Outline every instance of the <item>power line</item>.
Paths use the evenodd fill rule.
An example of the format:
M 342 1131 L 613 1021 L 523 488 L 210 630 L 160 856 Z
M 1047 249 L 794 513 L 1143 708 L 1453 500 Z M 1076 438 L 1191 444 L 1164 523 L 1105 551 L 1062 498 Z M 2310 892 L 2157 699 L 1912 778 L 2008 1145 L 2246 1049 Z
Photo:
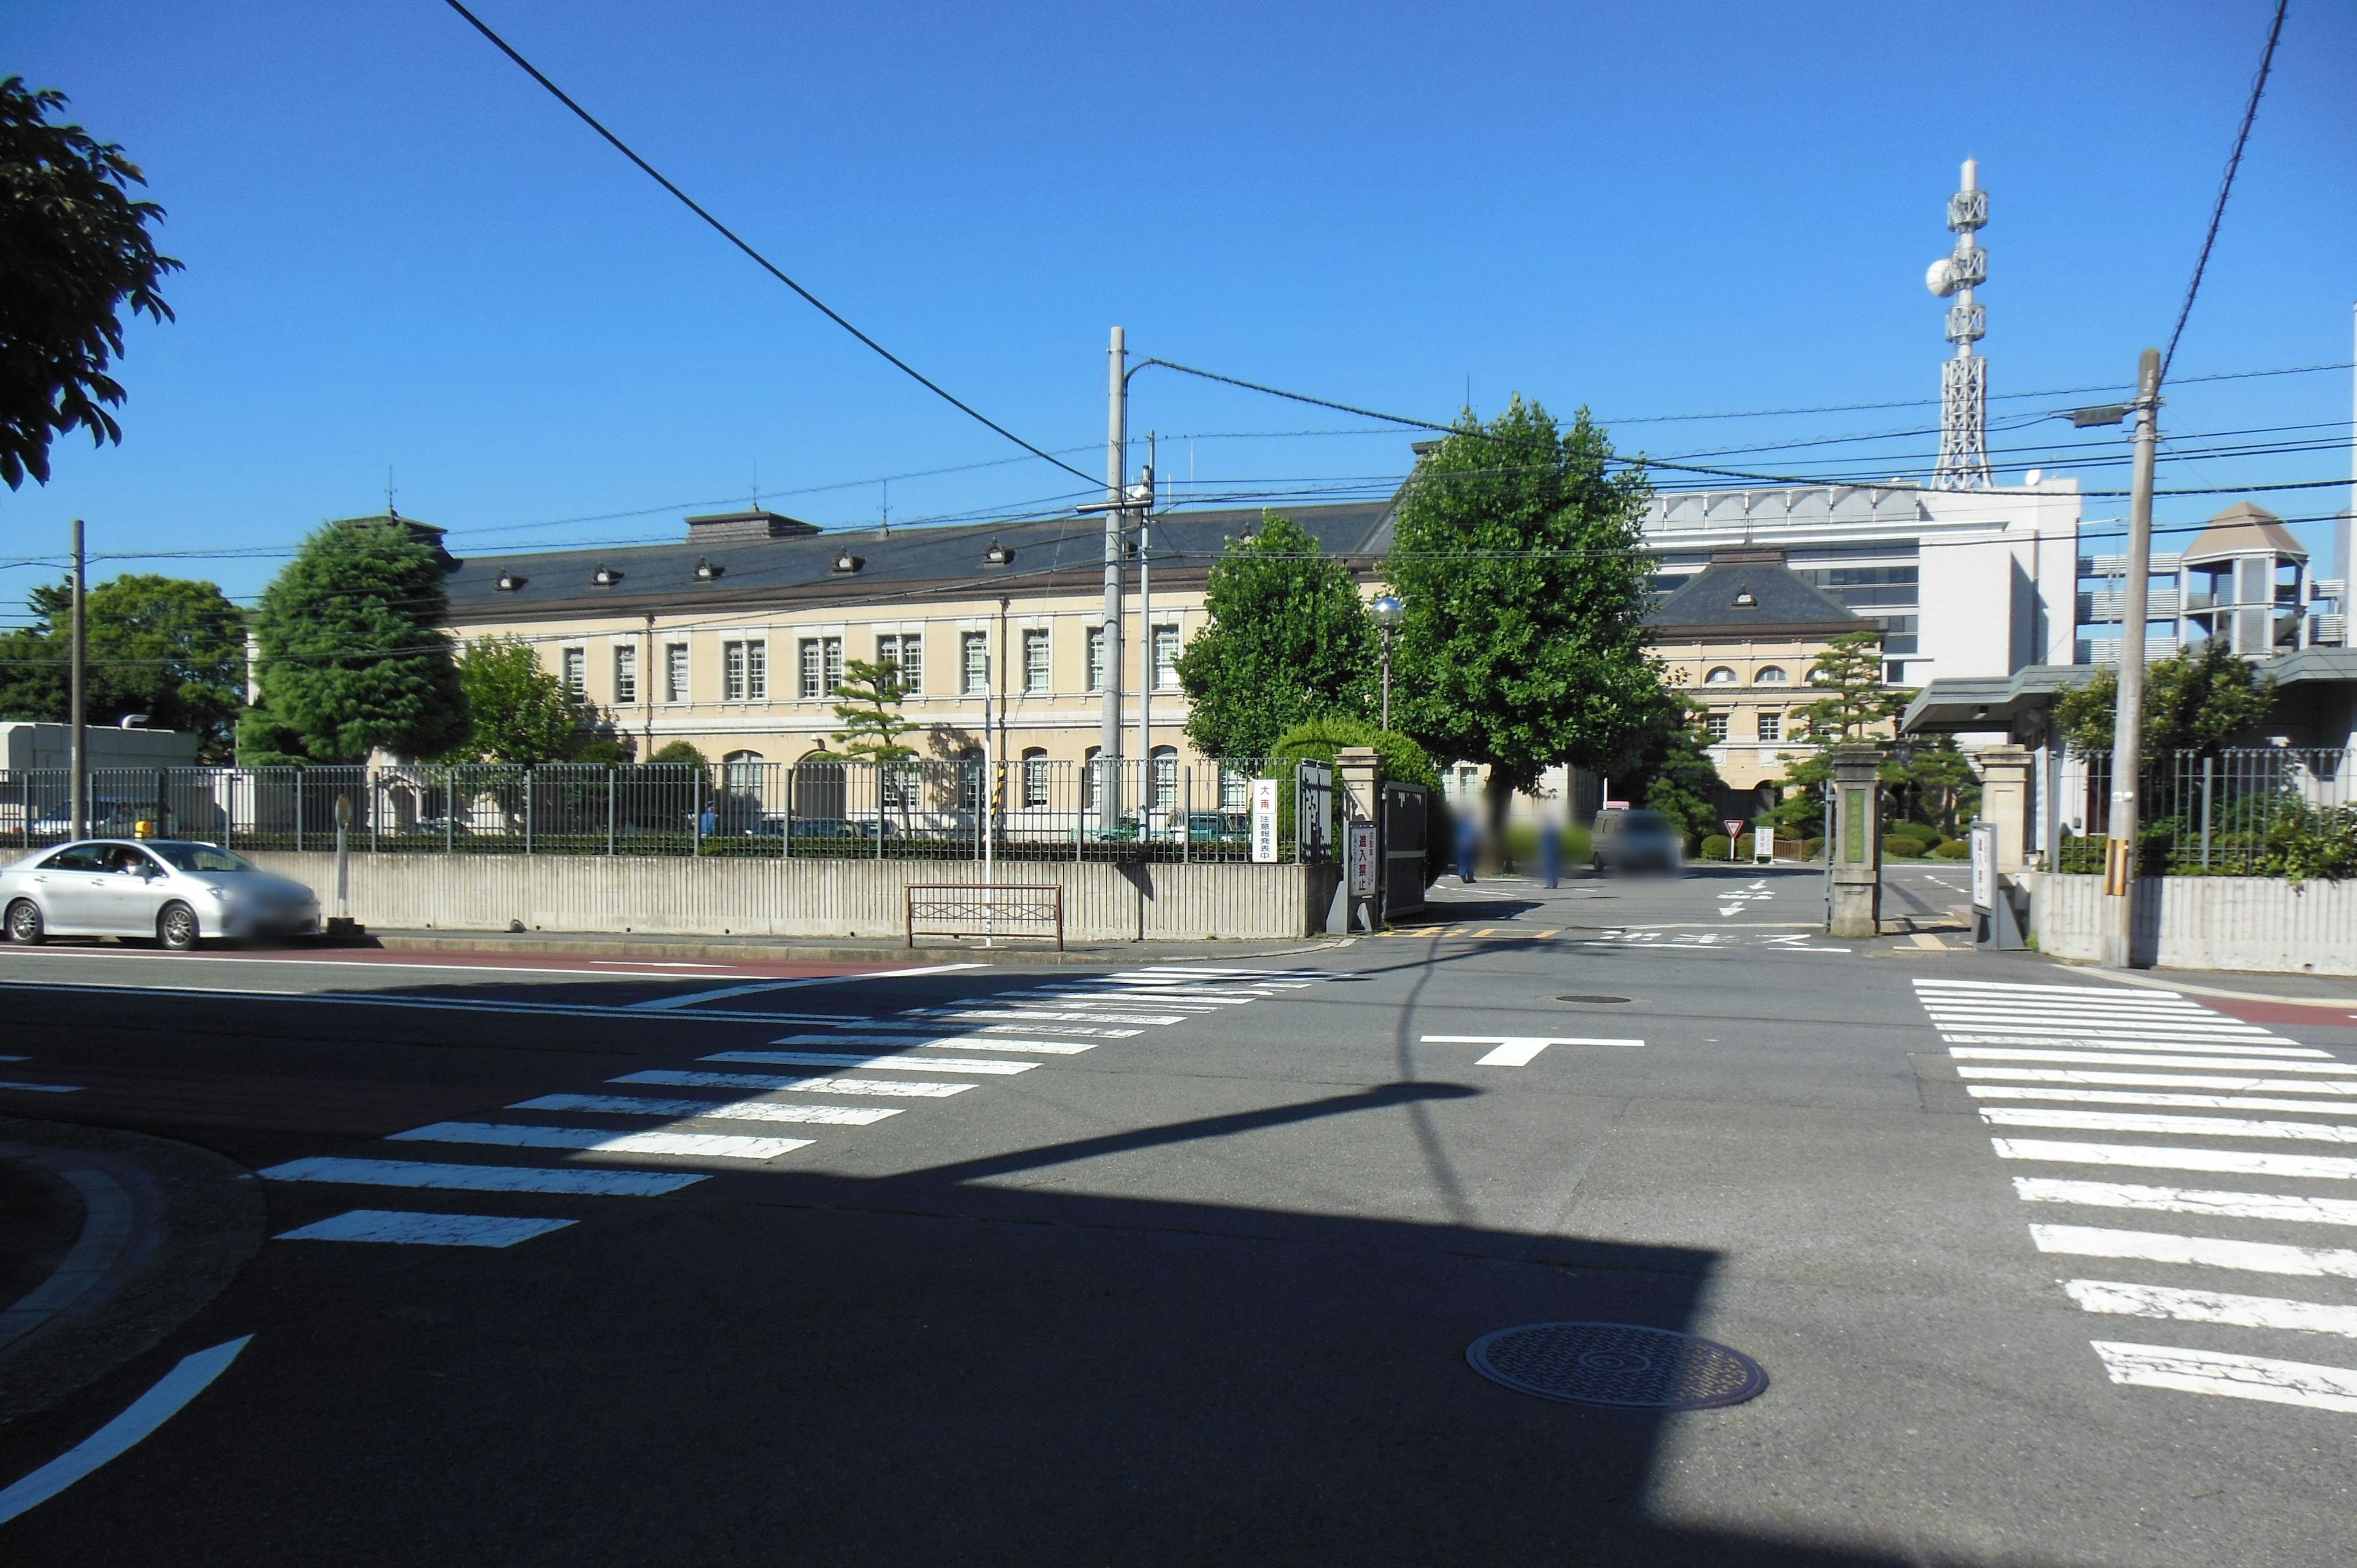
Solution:
M 2257 112 L 2287 12 L 2287 0 L 2278 0 L 2264 51 L 2233 146 L 2227 163 L 2205 237 L 2163 360 L 2160 375 L 2164 381 L 2197 296 Z
M 874 339 L 784 272 L 693 199 L 597 120 L 457 0 L 446 0 L 452 9 L 618 151 L 755 263 L 876 354 L 962 413 L 1038 457 L 1093 484 L 1094 478 L 1006 429 L 934 382 Z

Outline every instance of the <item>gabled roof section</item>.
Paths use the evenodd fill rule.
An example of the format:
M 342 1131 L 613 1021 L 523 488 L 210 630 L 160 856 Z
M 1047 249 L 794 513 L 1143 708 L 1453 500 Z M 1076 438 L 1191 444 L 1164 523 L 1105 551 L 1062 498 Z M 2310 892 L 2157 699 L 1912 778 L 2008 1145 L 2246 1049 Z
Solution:
M 1836 636 L 1871 628 L 1871 624 L 1790 570 L 1781 550 L 1721 550 L 1705 569 L 1665 596 L 1647 615 L 1646 623 L 1655 633 L 1691 636 L 1796 635 Z
M 2290 534 L 2279 517 L 2248 500 L 2238 501 L 2212 518 L 2202 532 L 2182 554 L 2187 563 L 2266 552 L 2304 561 L 2309 553 Z

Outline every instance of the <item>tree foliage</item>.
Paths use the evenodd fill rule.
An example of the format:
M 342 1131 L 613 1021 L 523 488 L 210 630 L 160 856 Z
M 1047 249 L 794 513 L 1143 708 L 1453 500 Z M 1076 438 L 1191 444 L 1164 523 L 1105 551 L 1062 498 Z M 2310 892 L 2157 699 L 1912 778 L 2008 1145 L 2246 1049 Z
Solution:
M 1727 788 L 1708 754 L 1708 738 L 1700 726 L 1703 707 L 1680 694 L 1674 693 L 1644 735 L 1632 763 L 1623 763 L 1614 777 L 1624 780 L 1629 799 L 1671 821 L 1693 842 L 1717 830 L 1719 821 L 1718 803 Z
M 448 638 L 436 628 L 447 609 L 443 555 L 437 547 L 396 518 L 369 518 L 328 524 L 313 534 L 265 590 L 254 618 L 262 701 L 246 712 L 240 732 L 241 759 L 252 766 L 277 762 L 358 762 L 378 749 L 406 758 L 444 755 L 464 745 L 470 730 L 466 699 Z
M 1813 660 L 1806 682 L 1818 696 L 1796 711 L 1799 725 L 1795 739 L 1808 750 L 1785 754 L 1786 773 L 1779 782 L 1785 795 L 1768 815 L 1781 828 L 1804 837 L 1822 831 L 1826 791 L 1833 775 L 1832 752 L 1837 747 L 1865 743 L 1902 710 L 1910 693 L 1884 686 L 1880 631 L 1866 629 L 1838 637 Z M 1896 760 L 1885 762 L 1879 775 L 1893 781 L 1901 775 Z
M 2179 750 L 2212 755 L 2233 736 L 2262 723 L 2273 701 L 2275 677 L 2261 674 L 2250 660 L 2236 656 L 2223 639 L 2212 639 L 2147 666 L 2143 708 L 2142 751 L 2146 767 Z M 2057 723 L 2072 753 L 2108 756 L 2114 742 L 2118 682 L 2116 667 L 2105 667 L 2088 684 L 2064 693 L 2057 705 Z
M 881 763 L 909 761 L 920 757 L 916 749 L 901 743 L 900 737 L 919 726 L 901 714 L 900 704 L 908 694 L 896 661 L 853 660 L 846 662 L 833 711 L 844 728 L 830 736 L 843 745 L 846 757 Z
M 214 583 L 132 573 L 94 587 L 85 605 L 88 666 L 85 715 L 89 724 L 111 725 L 125 715 L 144 714 L 148 727 L 193 733 L 200 762 L 228 761 L 235 719 L 243 699 L 244 634 L 243 618 Z M 35 623 L 0 635 L 0 718 L 66 722 L 70 716 L 70 583 L 36 586 L 27 597 Z
M 707 757 L 692 743 L 683 740 L 674 740 L 666 743 L 652 753 L 648 760 L 654 764 L 703 767 L 707 765 Z
M 1582 411 L 1569 429 L 1559 430 L 1542 406 L 1518 398 L 1487 425 L 1466 412 L 1454 432 L 1422 456 L 1404 492 L 1386 576 L 1406 606 L 1394 652 L 1394 721 L 1437 757 L 1488 764 L 1492 827 L 1501 827 L 1511 794 L 1534 787 L 1544 768 L 1563 762 L 1599 771 L 1622 757 L 1660 716 L 1670 698 L 1641 643 L 1652 566 L 1639 548 L 1639 518 L 1650 489 L 1639 468 L 1619 465 L 1606 434 Z
M 517 638 L 486 638 L 468 641 L 456 660 L 459 682 L 472 724 L 471 736 L 447 757 L 451 761 L 478 761 L 529 766 L 565 758 L 576 750 L 587 715 L 586 708 L 543 663 L 533 644 Z
M 0 81 L 0 470 L 13 489 L 28 475 L 45 484 L 50 476 L 48 450 L 55 435 L 86 428 L 96 445 L 122 439 L 109 405 L 119 406 L 126 394 L 107 369 L 123 351 L 124 310 L 161 322 L 173 315 L 156 289 L 161 277 L 182 264 L 156 252 L 149 229 L 165 216 L 160 206 L 127 195 L 145 177 L 116 145 L 98 143 L 78 125 L 50 123 L 48 116 L 68 102 L 60 91 L 28 90 L 14 76 Z
M 1395 731 L 1384 731 L 1373 723 L 1346 715 L 1333 715 L 1304 721 L 1279 736 L 1267 754 L 1272 759 L 1335 762 L 1341 748 L 1372 746 L 1377 753 L 1383 778 L 1426 787 L 1437 799 L 1440 785 L 1438 771 L 1428 754 L 1414 738 Z
M 1347 564 L 1324 556 L 1317 538 L 1280 513 L 1265 513 L 1258 532 L 1231 540 L 1209 574 L 1205 606 L 1211 624 L 1193 639 L 1178 660 L 1177 672 L 1192 705 L 1185 732 L 1199 751 L 1210 757 L 1248 758 L 1266 756 L 1281 736 L 1305 720 L 1332 714 L 1361 715 L 1370 711 L 1380 676 L 1379 637 Z

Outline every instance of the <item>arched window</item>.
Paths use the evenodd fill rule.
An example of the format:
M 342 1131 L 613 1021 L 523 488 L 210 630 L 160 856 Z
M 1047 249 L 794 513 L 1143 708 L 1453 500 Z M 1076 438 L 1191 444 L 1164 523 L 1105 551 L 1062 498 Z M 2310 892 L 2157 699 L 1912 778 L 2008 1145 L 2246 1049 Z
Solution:
M 1704 684 L 1710 685 L 1733 684 L 1737 682 L 1736 673 L 1730 667 L 1719 666 L 1709 670 L 1706 675 Z
M 1021 802 L 1025 809 L 1043 808 L 1049 805 L 1049 765 L 1046 747 L 1028 747 L 1021 753 Z
M 1178 791 L 1178 772 L 1177 749 L 1168 745 L 1153 748 L 1151 764 L 1152 806 L 1154 810 L 1167 811 L 1175 809 Z
M 1102 746 L 1089 746 L 1084 753 L 1082 785 L 1082 811 L 1098 811 L 1102 795 L 1101 787 L 1103 769 L 1100 765 L 1102 757 Z
M 847 779 L 845 764 L 841 757 L 822 748 L 807 754 L 793 768 L 791 799 L 792 814 L 798 822 L 841 822 L 846 816 Z
M 761 753 L 748 749 L 726 753 L 722 759 L 724 788 L 732 793 L 740 792 L 758 794 L 760 789 L 764 767 Z
M 1789 683 L 1789 673 L 1781 666 L 1768 665 L 1760 668 L 1753 676 L 1753 683 L 1759 685 Z

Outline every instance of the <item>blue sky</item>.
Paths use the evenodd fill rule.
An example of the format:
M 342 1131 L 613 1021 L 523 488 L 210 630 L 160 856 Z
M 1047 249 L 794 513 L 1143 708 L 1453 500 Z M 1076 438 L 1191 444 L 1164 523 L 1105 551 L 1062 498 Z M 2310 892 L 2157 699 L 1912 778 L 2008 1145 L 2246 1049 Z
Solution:
M 1919 7 L 1913 5 L 789 5 L 480 0 L 484 19 L 808 287 L 995 419 L 1101 473 L 1106 328 L 1124 323 L 1132 349 L 1415 416 L 1495 411 L 1513 391 L 1611 419 L 1620 448 L 1665 456 L 1925 426 L 1923 407 L 1666 424 L 1639 417 L 1936 397 L 1943 306 L 1922 290 L 1962 156 L 1978 156 L 1992 199 L 1989 357 L 1997 394 L 2119 381 L 2174 320 L 2268 18 L 2265 0 Z M 439 4 L 27 4 L 12 8 L 10 70 L 73 95 L 72 115 L 143 163 L 168 218 L 177 325 L 132 329 L 123 446 L 61 441 L 52 484 L 0 495 L 0 558 L 46 555 L 82 515 L 96 551 L 284 550 L 323 519 L 381 509 L 390 466 L 402 512 L 449 527 L 457 551 L 675 536 L 680 514 L 766 492 L 768 505 L 831 526 L 874 523 L 890 475 L 1002 460 L 1014 450 L 891 371 L 695 222 Z M 2357 281 L 2357 11 L 2298 4 L 2178 374 L 2347 362 Z M 1327 435 L 1364 422 L 1146 371 L 1136 379 L 1133 428 L 1165 433 L 1161 468 L 1212 494 L 1376 490 L 1407 467 L 1405 433 Z M 2187 435 L 2300 424 L 2326 442 L 2346 435 L 2346 371 L 2181 386 L 2166 419 Z M 1031 459 L 891 483 L 899 521 L 1063 505 L 1077 481 Z M 1936 444 L 1910 435 L 1871 444 L 1719 459 L 1765 472 L 1898 473 Z M 2346 449 L 2172 465 L 2163 486 L 2289 481 L 2348 473 Z M 147 564 L 256 591 L 276 562 L 260 554 Z M 2345 490 L 2260 497 L 2291 517 L 2338 510 Z M 2200 519 L 2231 497 L 2165 498 L 2162 523 Z M 0 569 L 0 607 L 48 569 Z M 2052 424 L 1994 438 L 2000 448 L 2064 438 Z M 2006 414 L 2043 412 L 2065 399 L 1999 401 Z

